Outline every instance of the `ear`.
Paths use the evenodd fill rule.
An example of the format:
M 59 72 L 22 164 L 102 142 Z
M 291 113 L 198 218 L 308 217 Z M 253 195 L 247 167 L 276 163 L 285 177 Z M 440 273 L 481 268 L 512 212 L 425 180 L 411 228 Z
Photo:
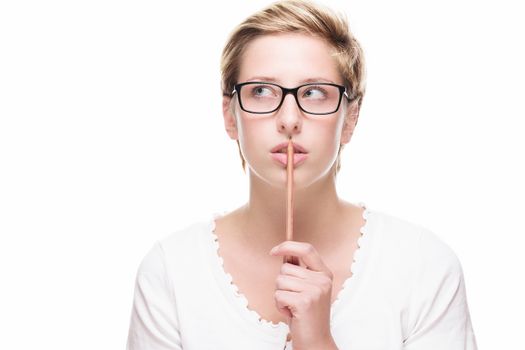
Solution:
M 346 144 L 350 142 L 351 138 L 359 117 L 359 111 L 360 109 L 358 101 L 353 101 L 348 107 L 346 112 L 342 130 L 341 137 L 341 144 Z
M 231 103 L 233 102 L 231 96 L 223 96 L 222 105 L 223 114 L 225 129 L 229 136 L 233 140 L 238 140 L 238 133 L 236 120 Z

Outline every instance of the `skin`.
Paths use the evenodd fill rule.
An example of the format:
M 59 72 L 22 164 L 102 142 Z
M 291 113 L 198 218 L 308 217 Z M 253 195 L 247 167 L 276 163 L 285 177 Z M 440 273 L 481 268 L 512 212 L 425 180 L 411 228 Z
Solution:
M 254 115 L 242 111 L 235 96 L 223 98 L 223 113 L 225 128 L 231 140 L 238 140 L 249 170 L 250 191 L 248 203 L 234 212 L 236 225 L 240 228 L 237 235 L 244 248 L 255 256 L 267 256 L 270 264 L 283 264 L 276 280 L 275 303 L 280 312 L 287 316 L 295 349 L 336 348 L 330 333 L 330 312 L 333 275 L 327 262 L 337 249 L 338 245 L 348 234 L 348 217 L 356 218 L 359 208 L 340 199 L 337 194 L 334 174 L 339 145 L 349 143 L 358 119 L 359 111 L 357 104 L 349 104 L 344 97 L 338 112 L 324 116 L 317 116 L 304 113 L 298 107 L 292 95 L 287 95 L 280 109 L 272 114 Z M 331 52 L 331 47 L 321 39 L 301 34 L 280 34 L 263 36 L 255 39 L 248 45 L 242 58 L 238 82 L 269 80 L 288 88 L 296 87 L 308 79 L 335 83 L 342 85 L 343 81 Z M 284 230 L 286 223 L 286 167 L 271 158 L 271 149 L 278 144 L 288 141 L 290 137 L 305 148 L 308 153 L 308 159 L 294 169 L 294 241 L 284 241 Z M 283 254 L 299 257 L 300 266 L 281 263 Z M 270 255 L 272 247 L 278 248 Z

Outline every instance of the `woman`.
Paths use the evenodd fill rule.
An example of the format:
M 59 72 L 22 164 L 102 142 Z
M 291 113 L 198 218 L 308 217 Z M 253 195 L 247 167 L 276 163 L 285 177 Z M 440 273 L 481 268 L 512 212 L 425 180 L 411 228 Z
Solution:
M 461 266 L 454 252 L 430 231 L 409 222 L 339 199 L 335 184 L 341 148 L 349 142 L 356 126 L 365 89 L 363 52 L 349 30 L 346 21 L 328 9 L 304 1 L 280 1 L 249 17 L 234 30 L 222 53 L 223 114 L 226 132 L 238 144 L 243 166 L 248 163 L 250 184 L 249 199 L 245 205 L 229 213 L 215 214 L 209 221 L 196 223 L 158 242 L 143 260 L 138 272 L 127 349 L 382 349 L 443 350 L 476 349 L 468 308 Z M 290 139 L 293 145 L 294 227 L 292 241 L 285 241 L 287 165 L 286 148 Z M 283 256 L 293 256 L 299 264 L 283 263 Z

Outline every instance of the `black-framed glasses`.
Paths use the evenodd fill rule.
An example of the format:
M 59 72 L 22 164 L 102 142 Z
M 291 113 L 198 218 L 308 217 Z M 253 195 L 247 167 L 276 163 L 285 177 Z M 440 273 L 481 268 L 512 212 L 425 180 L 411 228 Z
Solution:
M 335 113 L 339 108 L 343 95 L 349 102 L 351 100 L 344 86 L 331 83 L 309 83 L 301 85 L 295 88 L 285 88 L 275 83 L 263 82 L 246 82 L 234 85 L 232 96 L 237 93 L 240 106 L 243 111 L 256 114 L 266 114 L 274 112 L 280 108 L 287 94 L 293 95 L 299 108 L 305 113 L 317 115 L 323 115 Z

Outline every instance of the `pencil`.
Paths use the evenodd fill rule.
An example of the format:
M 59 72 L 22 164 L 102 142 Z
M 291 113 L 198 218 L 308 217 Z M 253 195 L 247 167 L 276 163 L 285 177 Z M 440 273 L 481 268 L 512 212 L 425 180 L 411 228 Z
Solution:
M 287 149 L 287 191 L 286 214 L 286 240 L 293 241 L 293 203 L 294 205 L 293 196 L 293 182 L 294 154 L 293 143 L 290 137 Z M 299 266 L 297 259 L 290 256 L 284 256 L 283 263 L 291 263 Z

